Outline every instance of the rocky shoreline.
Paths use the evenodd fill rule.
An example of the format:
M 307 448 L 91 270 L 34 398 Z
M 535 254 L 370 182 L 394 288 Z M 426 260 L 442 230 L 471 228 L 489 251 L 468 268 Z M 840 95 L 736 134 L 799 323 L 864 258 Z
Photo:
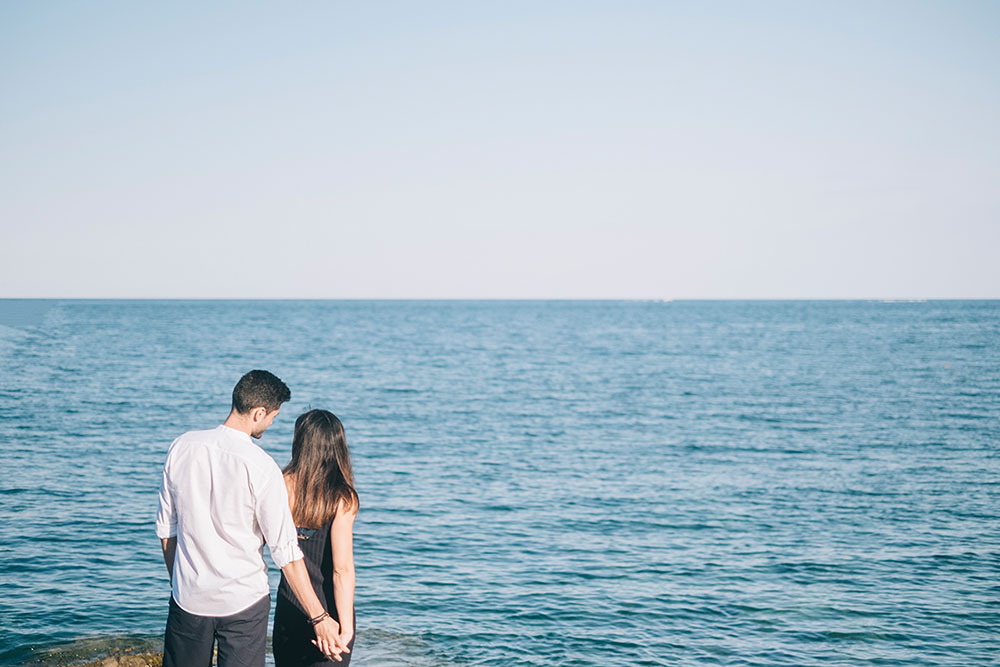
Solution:
M 89 637 L 33 649 L 30 656 L 24 656 L 17 664 L 27 667 L 163 667 L 162 636 L 124 635 L 109 635 L 107 636 Z
M 134 654 L 114 653 L 101 659 L 80 663 L 64 663 L 65 667 L 162 667 L 163 657 L 162 653 L 142 653 Z

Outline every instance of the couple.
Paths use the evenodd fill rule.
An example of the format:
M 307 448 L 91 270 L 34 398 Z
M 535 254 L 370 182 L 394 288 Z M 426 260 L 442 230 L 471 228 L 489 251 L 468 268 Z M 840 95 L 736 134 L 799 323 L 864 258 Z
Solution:
M 253 370 L 242 377 L 233 390 L 232 410 L 225 422 L 212 430 L 187 432 L 171 444 L 163 471 L 156 528 L 171 581 L 172 592 L 165 635 L 164 667 L 209 667 L 216 640 L 219 667 L 263 667 L 271 592 L 262 553 L 265 542 L 281 572 L 272 637 L 276 667 L 348 664 L 354 641 L 354 575 L 352 529 L 359 505 L 342 424 L 336 416 L 326 410 L 310 410 L 296 419 L 290 463 L 282 470 L 252 439 L 262 436 L 291 394 L 287 386 L 269 371 Z

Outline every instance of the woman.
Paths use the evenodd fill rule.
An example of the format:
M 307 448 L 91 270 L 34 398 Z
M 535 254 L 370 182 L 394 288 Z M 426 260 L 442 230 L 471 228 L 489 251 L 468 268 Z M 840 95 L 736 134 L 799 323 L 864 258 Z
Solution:
M 316 409 L 300 415 L 295 423 L 291 461 L 283 470 L 292 515 L 299 532 L 299 541 L 315 592 L 331 617 L 340 624 L 340 645 L 352 650 L 354 643 L 354 571 L 352 529 L 359 506 L 359 499 L 354 487 L 349 453 L 341 421 L 329 411 Z M 347 666 L 352 653 L 341 653 L 341 662 L 334 663 L 314 645 L 315 635 L 310 621 L 283 575 L 278 590 L 272 636 L 275 667 L 307 667 L 335 664 Z

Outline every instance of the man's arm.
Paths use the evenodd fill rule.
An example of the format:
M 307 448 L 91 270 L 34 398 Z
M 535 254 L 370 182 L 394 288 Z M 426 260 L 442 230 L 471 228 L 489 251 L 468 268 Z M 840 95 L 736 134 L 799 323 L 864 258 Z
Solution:
M 169 454 L 168 461 L 165 465 L 162 473 L 156 522 L 156 532 L 161 541 L 164 560 L 168 573 L 168 577 L 172 580 L 177 541 L 177 518 L 174 510 L 173 497 L 168 477 L 167 466 L 169 462 Z
M 176 536 L 172 537 L 166 538 L 161 538 L 161 544 L 163 552 L 163 556 L 170 579 L 172 580 L 172 576 L 176 550 L 177 540 Z

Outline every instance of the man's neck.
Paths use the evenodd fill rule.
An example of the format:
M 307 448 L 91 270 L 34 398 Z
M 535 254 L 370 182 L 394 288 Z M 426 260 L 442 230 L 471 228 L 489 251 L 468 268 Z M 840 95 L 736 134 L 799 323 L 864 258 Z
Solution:
M 250 419 L 234 411 L 232 411 L 223 424 L 225 426 L 242 432 L 250 436 L 252 433 L 252 428 Z

